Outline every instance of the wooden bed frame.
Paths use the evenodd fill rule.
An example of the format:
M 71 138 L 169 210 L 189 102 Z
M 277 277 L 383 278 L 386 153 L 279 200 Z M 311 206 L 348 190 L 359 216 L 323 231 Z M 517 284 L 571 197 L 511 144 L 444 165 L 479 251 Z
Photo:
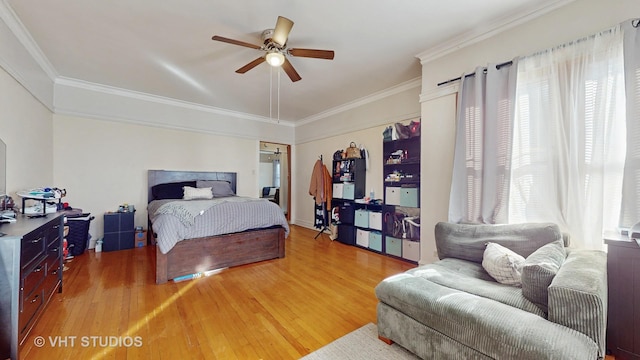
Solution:
M 162 254 L 158 246 L 156 246 L 156 283 L 161 284 L 177 277 L 227 267 L 237 266 L 270 259 L 281 258 L 285 257 L 285 230 L 281 227 L 253 230 L 237 233 L 220 235 L 180 241 L 166 254 Z M 152 200 L 151 188 L 156 184 L 195 180 L 220 180 L 229 181 L 234 192 L 236 192 L 236 173 L 224 172 L 208 172 L 148 170 L 148 203 Z M 155 245 L 155 237 L 149 220 L 148 229 L 148 240 Z

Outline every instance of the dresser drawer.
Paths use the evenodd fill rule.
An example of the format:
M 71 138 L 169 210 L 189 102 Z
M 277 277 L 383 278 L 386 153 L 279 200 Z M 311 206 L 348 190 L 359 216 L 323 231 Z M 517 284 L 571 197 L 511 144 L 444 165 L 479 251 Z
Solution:
M 21 281 L 21 299 L 24 299 L 30 296 L 33 291 L 41 284 L 45 277 L 47 272 L 46 269 L 47 258 L 41 257 L 39 262 L 27 273 L 23 274 Z
M 48 257 L 52 257 L 56 258 L 60 256 L 61 242 L 61 241 L 60 237 L 56 237 L 56 238 L 52 240 L 48 240 L 48 246 L 46 250 L 46 253 Z
M 21 305 L 21 310 L 19 316 L 19 342 L 22 342 L 25 337 L 28 333 L 38 312 L 44 303 L 44 298 L 43 289 L 44 288 L 40 287 L 24 300 Z
M 43 288 L 44 292 L 45 299 L 48 299 L 55 290 L 61 277 L 60 277 L 62 269 L 61 263 L 61 259 L 59 258 L 51 260 L 47 259 L 47 270 Z
M 48 233 L 46 239 L 47 243 L 47 247 L 50 247 L 55 244 L 59 244 L 60 240 L 60 226 L 59 222 L 55 221 L 52 221 L 51 223 L 47 225 L 49 228 Z
M 20 257 L 21 268 L 24 269 L 27 267 L 41 255 L 45 252 L 46 240 L 47 229 L 39 229 L 26 235 L 22 238 L 21 245 L 21 259 Z

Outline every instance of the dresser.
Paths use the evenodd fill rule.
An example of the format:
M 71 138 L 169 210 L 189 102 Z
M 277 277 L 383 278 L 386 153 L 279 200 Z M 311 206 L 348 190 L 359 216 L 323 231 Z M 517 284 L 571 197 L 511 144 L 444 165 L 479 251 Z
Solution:
M 625 236 L 614 234 L 605 234 L 605 242 L 608 246 L 607 263 L 609 301 L 608 308 L 607 349 L 619 360 L 640 360 L 640 246 L 634 241 Z
M 62 262 L 63 214 L 49 214 L 45 217 L 31 219 L 24 215 L 18 215 L 16 223 L 0 224 L 0 232 L 5 233 L 0 238 L 0 359 L 18 359 L 20 347 L 55 293 L 62 291 Z

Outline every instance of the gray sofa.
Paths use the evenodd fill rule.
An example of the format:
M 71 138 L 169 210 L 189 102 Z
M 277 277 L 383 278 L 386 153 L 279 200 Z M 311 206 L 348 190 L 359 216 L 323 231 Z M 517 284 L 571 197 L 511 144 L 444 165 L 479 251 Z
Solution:
M 435 263 L 421 266 L 383 280 L 374 290 L 378 299 L 377 321 L 379 335 L 382 340 L 395 342 L 424 359 L 563 359 L 604 359 L 607 304 L 607 287 L 606 256 L 604 252 L 566 248 L 567 240 L 555 224 L 473 225 L 438 223 L 435 229 L 436 245 L 440 260 Z M 537 268 L 547 278 L 528 275 L 526 282 L 523 269 L 522 287 L 506 285 L 497 282 L 483 269 L 482 260 L 487 241 L 505 246 L 527 259 L 525 264 L 538 261 Z M 564 252 L 555 270 L 551 272 L 553 259 L 545 260 L 549 253 L 544 251 L 557 243 Z

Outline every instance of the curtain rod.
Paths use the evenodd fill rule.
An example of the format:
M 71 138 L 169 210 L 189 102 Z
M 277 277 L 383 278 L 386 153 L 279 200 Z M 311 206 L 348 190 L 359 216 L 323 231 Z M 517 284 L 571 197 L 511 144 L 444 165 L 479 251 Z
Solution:
M 437 86 L 445 85 L 462 79 L 462 77 L 457 77 L 437 84 Z M 499 69 L 504 66 L 508 66 L 512 65 L 513 61 L 508 61 L 496 65 L 496 69 Z M 464 75 L 465 78 L 470 77 L 475 75 L 475 73 L 476 72 Z M 486 67 L 484 70 L 485 74 L 487 72 Z

